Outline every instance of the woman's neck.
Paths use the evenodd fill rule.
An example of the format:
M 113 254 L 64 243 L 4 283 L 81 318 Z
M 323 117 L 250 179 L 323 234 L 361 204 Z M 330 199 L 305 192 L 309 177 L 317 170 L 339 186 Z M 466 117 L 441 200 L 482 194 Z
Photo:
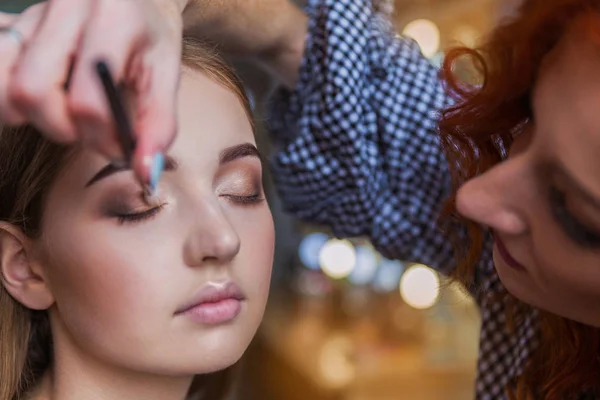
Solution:
M 108 365 L 89 355 L 69 351 L 60 345 L 61 349 L 57 349 L 52 368 L 46 373 L 35 393 L 31 396 L 31 400 L 129 400 L 133 399 L 156 400 L 185 400 L 193 378 L 192 376 L 178 377 L 136 372 L 129 369 Z
M 160 376 L 135 377 L 131 375 L 110 376 L 103 372 L 93 372 L 90 368 L 86 371 L 78 370 L 58 372 L 54 370 L 47 371 L 37 389 L 28 399 L 33 400 L 79 400 L 83 398 L 87 400 L 128 400 L 133 399 L 156 400 L 185 400 L 192 378 L 186 379 L 167 378 Z

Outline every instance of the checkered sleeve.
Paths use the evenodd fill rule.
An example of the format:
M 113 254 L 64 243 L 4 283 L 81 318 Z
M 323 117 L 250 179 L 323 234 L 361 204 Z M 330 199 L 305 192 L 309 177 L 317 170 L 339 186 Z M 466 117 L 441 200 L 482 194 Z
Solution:
M 435 228 L 442 201 L 448 196 L 450 188 L 449 170 L 436 131 L 439 110 L 450 102 L 438 78 L 438 70 L 421 53 L 416 42 L 396 35 L 388 17 L 391 10 L 385 1 L 363 0 L 310 0 L 307 8 L 310 18 L 306 49 L 296 89 L 292 91 L 282 89 L 277 92 L 271 105 L 270 128 L 278 149 L 272 160 L 273 174 L 285 209 L 305 221 L 330 226 L 337 237 L 367 236 L 385 257 L 423 263 L 448 273 L 454 263 L 452 244 Z

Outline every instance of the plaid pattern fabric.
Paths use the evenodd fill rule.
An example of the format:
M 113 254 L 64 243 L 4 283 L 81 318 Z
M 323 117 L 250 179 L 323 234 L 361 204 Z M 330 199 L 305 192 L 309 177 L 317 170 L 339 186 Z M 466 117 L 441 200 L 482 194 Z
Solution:
M 330 226 L 338 237 L 367 236 L 385 257 L 424 263 L 445 273 L 450 272 L 454 264 L 452 247 L 434 226 L 440 207 L 450 190 L 449 172 L 436 132 L 439 109 L 450 103 L 438 79 L 438 70 L 423 57 L 417 44 L 396 34 L 389 20 L 390 3 L 383 0 L 310 0 L 307 9 L 310 19 L 306 50 L 295 91 L 279 90 L 273 97 L 269 123 L 278 151 L 272 160 L 272 167 L 280 196 L 287 211 L 308 222 Z M 505 388 L 508 382 L 521 373 L 525 362 L 536 345 L 536 312 L 526 315 L 513 332 L 507 330 L 503 302 L 481 302 L 482 325 L 475 397 L 479 400 L 506 399 Z M 476 285 L 483 294 L 502 294 L 505 290 L 493 267 L 491 243 L 488 239 L 476 276 Z

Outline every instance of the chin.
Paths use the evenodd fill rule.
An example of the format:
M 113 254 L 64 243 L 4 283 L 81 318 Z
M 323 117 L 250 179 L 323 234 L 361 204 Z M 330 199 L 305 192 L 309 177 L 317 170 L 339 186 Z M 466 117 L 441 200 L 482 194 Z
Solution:
M 506 290 L 514 297 L 520 301 L 534 307 L 540 307 L 540 305 L 536 303 L 532 291 L 535 291 L 536 285 L 531 280 L 531 275 L 520 271 L 516 271 L 505 263 L 503 259 L 494 251 L 493 256 L 494 265 L 499 278 Z
M 206 374 L 220 371 L 230 367 L 237 363 L 242 357 L 248 347 L 238 348 L 239 344 L 232 344 L 227 348 L 223 348 L 221 351 L 211 352 L 213 354 L 205 354 L 204 357 L 197 359 L 195 363 L 194 374 Z
M 497 273 L 500 279 L 505 288 L 513 297 L 527 305 L 539 310 L 553 315 L 557 317 L 566 319 L 590 326 L 600 328 L 600 309 L 590 310 L 589 305 L 581 304 L 576 304 L 572 301 L 564 301 L 566 296 L 554 295 L 555 296 L 548 295 L 548 290 L 543 290 L 531 275 L 516 274 L 511 268 L 503 264 L 503 260 L 494 258 Z
M 154 360 L 153 364 L 157 365 L 157 368 L 147 367 L 142 369 L 155 375 L 172 376 L 182 377 L 209 374 L 224 370 L 236 364 L 241 358 L 244 352 L 240 351 L 233 352 L 229 349 L 224 351 L 219 354 L 212 354 L 206 353 L 202 355 L 189 353 L 180 355 L 180 357 L 171 357 L 167 360 Z
M 178 354 L 177 359 L 171 359 L 170 365 L 173 367 L 173 372 L 178 375 L 192 375 L 207 374 L 223 370 L 237 363 L 241 358 L 247 349 L 252 339 L 252 335 L 248 337 L 241 337 L 238 335 L 226 335 L 222 331 L 220 337 L 210 337 L 196 338 L 188 348 L 180 347 L 171 354 Z

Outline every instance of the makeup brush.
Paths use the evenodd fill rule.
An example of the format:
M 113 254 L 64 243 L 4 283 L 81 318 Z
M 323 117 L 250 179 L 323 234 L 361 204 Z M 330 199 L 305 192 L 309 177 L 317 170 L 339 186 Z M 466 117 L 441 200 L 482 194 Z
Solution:
M 130 119 L 125 107 L 122 96 L 115 83 L 107 63 L 99 60 L 96 64 L 96 72 L 101 82 L 111 110 L 116 129 L 117 135 L 124 157 L 124 161 L 127 168 L 132 168 L 132 159 L 136 144 L 132 126 Z M 146 203 L 150 205 L 157 204 L 158 200 L 155 193 L 152 192 L 147 184 L 141 183 L 143 188 L 143 196 Z

